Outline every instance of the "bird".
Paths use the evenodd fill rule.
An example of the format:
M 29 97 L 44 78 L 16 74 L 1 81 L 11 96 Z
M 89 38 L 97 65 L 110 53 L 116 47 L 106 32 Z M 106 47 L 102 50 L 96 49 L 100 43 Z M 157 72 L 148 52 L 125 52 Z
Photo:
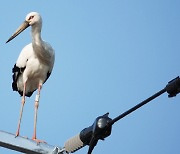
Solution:
M 32 42 L 25 46 L 20 53 L 20 54 L 12 70 L 13 75 L 12 76 L 13 79 L 12 86 L 13 91 L 17 91 L 22 97 L 21 104 L 20 113 L 17 130 L 15 136 L 15 137 L 19 136 L 20 132 L 20 128 L 23 111 L 24 106 L 26 97 L 31 97 L 32 93 L 37 90 L 37 93 L 35 97 L 35 105 L 34 120 L 34 124 L 32 140 L 36 141 L 36 142 L 40 143 L 42 141 L 37 139 L 36 131 L 37 119 L 37 113 L 39 104 L 40 94 L 43 85 L 47 80 L 51 74 L 51 73 L 53 69 L 55 58 L 55 54 L 54 50 L 49 43 L 45 42 L 41 37 L 42 22 L 42 18 L 40 14 L 37 12 L 31 12 L 26 15 L 25 20 L 19 27 L 15 32 L 6 42 L 7 43 L 14 39 L 17 36 L 27 28 L 31 26 L 31 30 Z

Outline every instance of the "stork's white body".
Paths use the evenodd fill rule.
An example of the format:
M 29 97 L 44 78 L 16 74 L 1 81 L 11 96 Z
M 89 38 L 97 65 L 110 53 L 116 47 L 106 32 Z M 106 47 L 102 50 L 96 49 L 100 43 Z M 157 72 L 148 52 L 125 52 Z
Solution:
M 51 73 L 53 68 L 54 62 L 54 52 L 52 48 L 48 43 L 44 42 L 43 43 L 44 45 L 42 46 L 34 45 L 34 48 L 31 42 L 30 44 L 29 44 L 23 48 L 19 56 L 15 65 L 17 67 L 21 70 L 21 69 L 24 71 L 20 71 L 15 75 L 18 75 L 17 81 L 13 81 L 17 83 L 13 83 L 16 84 L 17 84 L 17 90 L 22 96 L 22 93 L 24 88 L 24 84 L 26 81 L 26 94 L 24 95 L 28 96 L 32 94 L 38 87 L 39 83 L 41 86 L 47 79 Z

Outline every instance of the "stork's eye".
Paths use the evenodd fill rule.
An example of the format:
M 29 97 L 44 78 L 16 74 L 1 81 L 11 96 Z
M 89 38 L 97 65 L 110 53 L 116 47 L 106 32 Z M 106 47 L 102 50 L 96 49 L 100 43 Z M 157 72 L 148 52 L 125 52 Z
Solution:
M 29 19 L 30 20 L 34 18 L 34 16 L 30 16 Z

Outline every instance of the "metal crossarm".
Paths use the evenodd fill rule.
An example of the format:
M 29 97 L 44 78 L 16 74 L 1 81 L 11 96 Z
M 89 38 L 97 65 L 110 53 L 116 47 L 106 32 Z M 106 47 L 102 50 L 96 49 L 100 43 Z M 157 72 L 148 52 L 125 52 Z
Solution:
M 34 141 L 30 139 L 23 137 L 19 136 L 17 137 L 13 134 L 2 131 L 0 131 L 0 146 L 17 151 L 24 153 L 33 154 L 65 154 L 64 150 L 59 148 L 59 147 L 52 146 L 45 143 L 40 143 L 38 144 Z

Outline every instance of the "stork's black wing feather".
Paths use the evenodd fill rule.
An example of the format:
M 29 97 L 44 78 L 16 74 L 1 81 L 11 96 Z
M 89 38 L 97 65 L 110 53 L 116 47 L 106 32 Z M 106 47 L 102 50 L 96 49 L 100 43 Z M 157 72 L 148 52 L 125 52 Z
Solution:
M 17 85 L 17 81 L 19 77 L 24 71 L 26 67 L 20 68 L 15 64 L 12 70 L 13 75 L 12 76 L 13 79 L 12 86 L 13 91 L 18 91 L 18 93 L 22 96 L 23 95 L 23 91 L 18 90 Z M 32 95 L 34 91 L 32 92 L 30 92 L 26 93 L 26 96 L 30 97 Z
M 47 74 L 46 81 L 45 79 L 44 84 L 50 76 L 51 74 L 49 71 Z
M 12 76 L 13 80 L 12 87 L 13 91 L 18 91 L 17 85 L 17 81 L 20 75 L 22 74 L 25 69 L 25 67 L 21 68 L 20 69 L 17 65 L 16 67 L 16 64 L 15 64 L 12 70 L 13 75 Z

